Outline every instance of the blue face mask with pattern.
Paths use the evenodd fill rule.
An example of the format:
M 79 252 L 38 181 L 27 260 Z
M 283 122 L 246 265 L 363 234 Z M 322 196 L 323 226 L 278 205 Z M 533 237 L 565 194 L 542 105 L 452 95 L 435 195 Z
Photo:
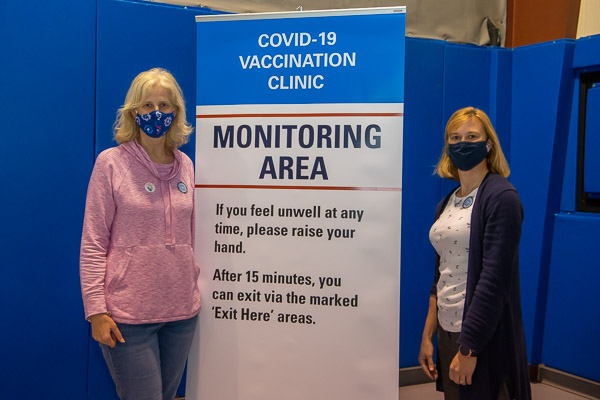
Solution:
M 137 124 L 142 130 L 147 135 L 153 138 L 159 138 L 168 132 L 175 117 L 174 112 L 170 113 L 163 113 L 157 110 L 156 110 L 149 113 L 135 116 L 135 120 Z
M 488 152 L 487 145 L 487 141 L 480 141 L 476 142 L 460 142 L 453 144 L 448 144 L 447 154 L 458 170 L 467 171 L 473 168 L 486 158 Z

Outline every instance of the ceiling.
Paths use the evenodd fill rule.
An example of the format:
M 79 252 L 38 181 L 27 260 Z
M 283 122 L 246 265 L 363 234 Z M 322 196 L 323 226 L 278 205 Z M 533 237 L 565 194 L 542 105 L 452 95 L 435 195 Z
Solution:
M 451 1 L 437 0 L 321 0 L 203 0 L 161 0 L 157 2 L 207 8 L 234 13 L 250 13 L 319 10 L 376 7 L 407 6 L 406 33 L 407 37 L 418 37 L 445 40 L 453 42 L 468 43 L 480 45 L 504 45 L 504 41 L 506 29 L 506 0 L 457 0 Z

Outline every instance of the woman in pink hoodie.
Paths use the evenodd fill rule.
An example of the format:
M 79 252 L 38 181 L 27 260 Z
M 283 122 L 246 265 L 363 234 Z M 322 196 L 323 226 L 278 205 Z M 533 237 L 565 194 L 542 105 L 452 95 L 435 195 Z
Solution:
M 141 73 L 134 79 L 115 123 L 114 137 L 119 145 L 104 151 L 97 157 L 88 188 L 80 256 L 80 276 L 86 318 L 92 323 L 92 337 L 99 342 L 121 399 L 173 399 L 182 376 L 195 328 L 200 305 L 198 282 L 199 269 L 193 254 L 194 230 L 194 171 L 192 161 L 177 148 L 187 142 L 193 128 L 186 121 L 185 105 L 181 89 L 172 75 L 165 70 L 156 68 Z

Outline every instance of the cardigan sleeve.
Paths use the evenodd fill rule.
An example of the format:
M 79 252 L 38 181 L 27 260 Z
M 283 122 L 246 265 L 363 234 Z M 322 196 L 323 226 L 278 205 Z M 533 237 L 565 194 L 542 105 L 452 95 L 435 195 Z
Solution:
M 106 312 L 107 308 L 105 299 L 104 288 L 107 255 L 109 247 L 112 224 L 116 209 L 113 194 L 112 168 L 107 159 L 101 153 L 96 162 L 90 180 L 87 194 L 80 253 L 80 280 L 85 313 L 85 317 Z
M 481 352 L 494 334 L 502 314 L 505 305 L 508 301 L 513 283 L 518 280 L 518 262 L 519 244 L 523 214 L 521 203 L 517 193 L 514 189 L 506 189 L 491 197 L 484 210 L 485 227 L 483 232 L 482 251 L 483 258 L 479 278 L 474 289 L 470 303 L 463 320 L 461 334 L 457 342 L 477 352 Z
M 435 257 L 435 262 L 434 279 L 430 289 L 430 296 L 436 296 L 437 299 L 437 287 L 439 280 L 440 276 L 439 267 L 440 261 L 440 257 L 436 252 Z

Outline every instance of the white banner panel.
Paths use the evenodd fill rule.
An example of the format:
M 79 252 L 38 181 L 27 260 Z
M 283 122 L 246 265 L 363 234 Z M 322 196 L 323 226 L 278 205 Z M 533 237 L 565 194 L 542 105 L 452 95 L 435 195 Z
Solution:
M 228 16 L 198 23 L 198 84 L 196 152 L 196 252 L 202 269 L 200 282 L 203 301 L 198 330 L 189 360 L 186 399 L 244 400 L 265 399 L 360 399 L 397 400 L 398 390 L 399 309 L 404 39 L 404 13 L 385 8 L 378 13 L 368 12 L 316 15 L 285 13 L 267 18 Z M 289 55 L 306 60 L 310 55 L 312 64 L 300 64 L 285 71 L 264 70 L 268 60 L 285 59 Z M 343 70 L 324 65 L 323 59 L 338 60 L 323 54 L 354 54 L 355 64 Z M 281 83 L 311 75 L 321 87 L 281 89 Z M 259 64 L 255 71 L 247 70 L 255 53 Z M 378 55 L 388 55 L 383 67 Z

